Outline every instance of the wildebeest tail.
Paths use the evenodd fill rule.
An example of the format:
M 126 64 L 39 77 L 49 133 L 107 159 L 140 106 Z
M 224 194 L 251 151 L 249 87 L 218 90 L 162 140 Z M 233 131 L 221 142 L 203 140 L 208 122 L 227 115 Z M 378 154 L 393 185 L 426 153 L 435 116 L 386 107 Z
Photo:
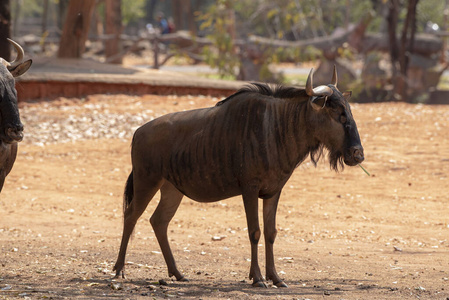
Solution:
M 133 197 L 134 192 L 133 187 L 133 173 L 131 170 L 131 172 L 127 179 L 124 192 L 123 203 L 123 210 L 125 213 L 126 208 L 131 204 Z

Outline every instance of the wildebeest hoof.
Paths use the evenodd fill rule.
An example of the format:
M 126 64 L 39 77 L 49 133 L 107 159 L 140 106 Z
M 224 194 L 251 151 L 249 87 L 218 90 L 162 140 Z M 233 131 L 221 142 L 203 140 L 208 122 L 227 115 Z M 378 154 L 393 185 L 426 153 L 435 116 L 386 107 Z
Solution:
M 190 280 L 184 276 L 180 277 L 182 278 L 177 279 L 177 281 L 187 282 Z
M 255 287 L 267 288 L 267 285 L 262 281 L 256 281 L 258 282 L 253 282 L 252 286 Z
M 120 278 L 120 274 L 115 274 L 115 276 L 111 278 L 114 279 L 119 279 Z M 122 274 L 121 278 L 122 277 L 124 279 L 126 279 L 125 274 Z
M 120 274 L 121 274 L 121 278 L 126 279 L 124 272 L 120 272 L 116 274 L 113 278 L 114 279 L 119 279 L 120 278 Z
M 279 288 L 288 288 L 288 285 L 285 284 L 285 282 L 281 281 L 278 282 L 273 284 Z

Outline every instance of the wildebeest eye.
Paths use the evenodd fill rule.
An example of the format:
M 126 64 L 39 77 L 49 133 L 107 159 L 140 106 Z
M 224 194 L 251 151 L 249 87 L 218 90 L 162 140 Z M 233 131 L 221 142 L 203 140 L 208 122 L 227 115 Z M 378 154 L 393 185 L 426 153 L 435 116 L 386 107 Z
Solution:
M 340 116 L 340 121 L 343 125 L 344 124 L 347 122 L 347 118 L 345 114 L 346 113 L 342 113 Z

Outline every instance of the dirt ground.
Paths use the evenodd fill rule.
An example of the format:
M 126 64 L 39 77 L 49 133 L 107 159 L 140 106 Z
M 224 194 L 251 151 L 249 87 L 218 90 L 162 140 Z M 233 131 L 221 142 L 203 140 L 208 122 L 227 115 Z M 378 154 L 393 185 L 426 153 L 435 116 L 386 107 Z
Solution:
M 113 280 L 112 269 L 118 253 L 122 227 L 122 194 L 125 181 L 130 171 L 130 143 L 133 131 L 150 119 L 169 112 L 214 105 L 218 99 L 206 97 L 148 96 L 139 97 L 95 95 L 82 99 L 59 99 L 49 102 L 27 102 L 20 105 L 22 119 L 26 127 L 25 138 L 19 147 L 19 155 L 0 197 L 0 299 L 145 299 L 149 298 L 216 299 L 449 299 L 449 107 L 385 103 L 381 104 L 354 104 L 352 108 L 365 149 L 365 167 L 371 174 L 370 178 L 358 167 L 346 168 L 341 174 L 330 171 L 327 161 L 321 161 L 315 169 L 308 160 L 299 166 L 283 190 L 278 210 L 278 235 L 275 245 L 276 268 L 290 288 L 252 288 L 248 279 L 250 249 L 241 197 L 210 204 L 200 204 L 185 198 L 169 228 L 169 237 L 178 266 L 190 282 L 177 282 L 168 277 L 165 263 L 148 220 L 158 201 L 158 194 L 152 201 L 138 224 L 127 254 L 127 279 Z M 264 270 L 264 246 L 261 238 L 259 261 Z

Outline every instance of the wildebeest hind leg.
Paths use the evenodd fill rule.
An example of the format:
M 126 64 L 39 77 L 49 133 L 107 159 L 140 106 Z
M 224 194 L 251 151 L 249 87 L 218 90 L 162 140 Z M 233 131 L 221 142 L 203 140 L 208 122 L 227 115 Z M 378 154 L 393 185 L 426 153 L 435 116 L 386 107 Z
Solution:
M 184 195 L 170 183 L 167 180 L 161 188 L 161 199 L 155 211 L 151 217 L 150 222 L 152 225 L 166 263 L 170 277 L 174 275 L 178 281 L 188 281 L 178 270 L 168 241 L 167 230 L 170 221 L 171 221 L 177 210 Z
M 125 278 L 124 269 L 126 251 L 130 237 L 139 218 L 145 210 L 148 204 L 155 194 L 160 188 L 163 182 L 161 179 L 155 180 L 149 180 L 151 178 L 139 176 L 134 173 L 134 192 L 131 202 L 124 212 L 124 225 L 122 239 L 119 254 L 114 269 L 116 272 L 116 279 L 122 272 L 122 277 Z
M 287 287 L 287 286 L 278 275 L 275 267 L 274 258 L 273 247 L 277 233 L 276 226 L 276 214 L 280 193 L 271 198 L 263 200 L 263 208 L 264 230 L 265 247 L 266 263 L 266 276 L 268 280 L 272 280 L 274 285 L 278 287 Z

